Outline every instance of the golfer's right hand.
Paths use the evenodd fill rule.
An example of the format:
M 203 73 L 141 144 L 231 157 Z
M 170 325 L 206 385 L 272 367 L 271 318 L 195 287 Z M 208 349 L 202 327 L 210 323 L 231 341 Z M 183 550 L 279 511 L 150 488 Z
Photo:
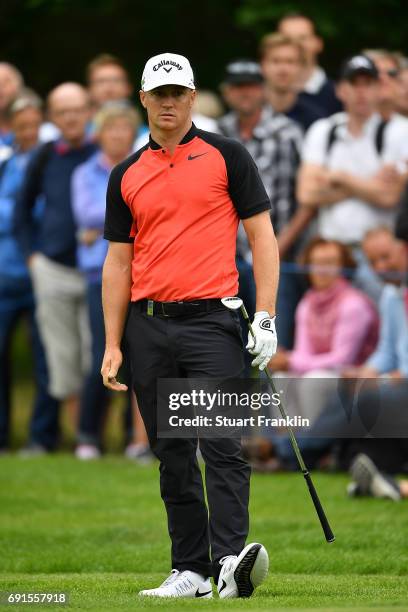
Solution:
M 112 349 L 106 348 L 101 369 L 101 374 L 103 378 L 103 382 L 104 386 L 114 391 L 127 391 L 128 387 L 116 380 L 116 377 L 123 360 L 121 349 L 115 348 Z
M 254 367 L 258 366 L 260 371 L 264 370 L 271 358 L 276 353 L 277 347 L 277 336 L 275 326 L 275 317 L 270 317 L 269 313 L 265 311 L 262 311 L 255 313 L 252 328 L 255 335 L 255 342 L 251 334 L 249 334 L 246 348 L 251 354 L 256 356 L 251 365 Z

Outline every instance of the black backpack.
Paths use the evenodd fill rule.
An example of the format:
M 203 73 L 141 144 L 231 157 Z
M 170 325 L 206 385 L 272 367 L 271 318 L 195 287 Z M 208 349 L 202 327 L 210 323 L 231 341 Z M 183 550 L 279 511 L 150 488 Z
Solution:
M 378 154 L 380 156 L 382 152 L 384 143 L 384 131 L 388 123 L 388 120 L 381 120 L 376 129 L 375 136 L 375 147 Z M 331 127 L 328 133 L 326 147 L 326 156 L 328 156 L 334 143 L 336 142 L 337 138 L 337 129 L 341 126 L 346 124 L 344 123 L 339 124 L 335 123 Z

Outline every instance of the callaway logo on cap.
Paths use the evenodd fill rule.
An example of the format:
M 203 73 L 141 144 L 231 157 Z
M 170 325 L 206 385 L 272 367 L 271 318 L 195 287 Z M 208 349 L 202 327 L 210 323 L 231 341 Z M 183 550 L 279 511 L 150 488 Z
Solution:
M 187 58 L 181 55 L 170 53 L 164 53 L 150 58 L 147 62 L 144 69 L 141 84 L 141 89 L 146 92 L 164 85 L 178 85 L 186 87 L 190 89 L 195 89 L 194 78 L 193 72 L 190 64 Z

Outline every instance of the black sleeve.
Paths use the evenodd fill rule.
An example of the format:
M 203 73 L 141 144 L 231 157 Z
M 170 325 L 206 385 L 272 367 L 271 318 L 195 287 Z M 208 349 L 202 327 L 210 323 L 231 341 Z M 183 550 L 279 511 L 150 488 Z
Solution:
M 396 237 L 407 242 L 408 242 L 408 185 L 405 189 L 400 202 L 399 208 L 399 212 L 397 216 L 396 223 Z
M 127 168 L 122 164 L 118 164 L 112 171 L 110 176 L 107 190 L 105 222 L 104 231 L 104 239 L 115 242 L 132 243 L 135 238 L 130 236 L 133 224 L 133 218 L 130 210 L 122 196 L 121 187 L 122 178 Z
M 245 147 L 236 141 L 228 139 L 228 144 L 223 147 L 223 153 L 227 168 L 229 193 L 240 219 L 245 219 L 264 211 L 270 210 L 271 207 L 269 199 L 255 163 Z
M 37 197 L 41 194 L 44 168 L 53 147 L 53 143 L 47 143 L 37 150 L 27 167 L 23 183 L 16 200 L 16 204 L 13 217 L 13 231 L 22 253 L 26 260 L 31 255 L 33 250 L 33 239 L 35 231 L 35 225 L 32 212 L 37 199 Z

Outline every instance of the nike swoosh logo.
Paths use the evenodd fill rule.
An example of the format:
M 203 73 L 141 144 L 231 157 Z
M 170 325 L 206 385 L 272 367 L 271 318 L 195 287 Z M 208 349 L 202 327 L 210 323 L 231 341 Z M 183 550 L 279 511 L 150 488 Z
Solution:
M 189 160 L 193 160 L 207 154 L 207 152 L 204 153 L 195 155 L 192 155 L 190 154 L 187 159 Z
M 213 591 L 210 591 L 202 593 L 201 593 L 198 588 L 195 594 L 195 597 L 202 597 L 207 595 Z
M 225 581 L 226 580 L 222 580 L 222 586 L 219 590 L 219 593 L 221 593 L 227 585 Z

